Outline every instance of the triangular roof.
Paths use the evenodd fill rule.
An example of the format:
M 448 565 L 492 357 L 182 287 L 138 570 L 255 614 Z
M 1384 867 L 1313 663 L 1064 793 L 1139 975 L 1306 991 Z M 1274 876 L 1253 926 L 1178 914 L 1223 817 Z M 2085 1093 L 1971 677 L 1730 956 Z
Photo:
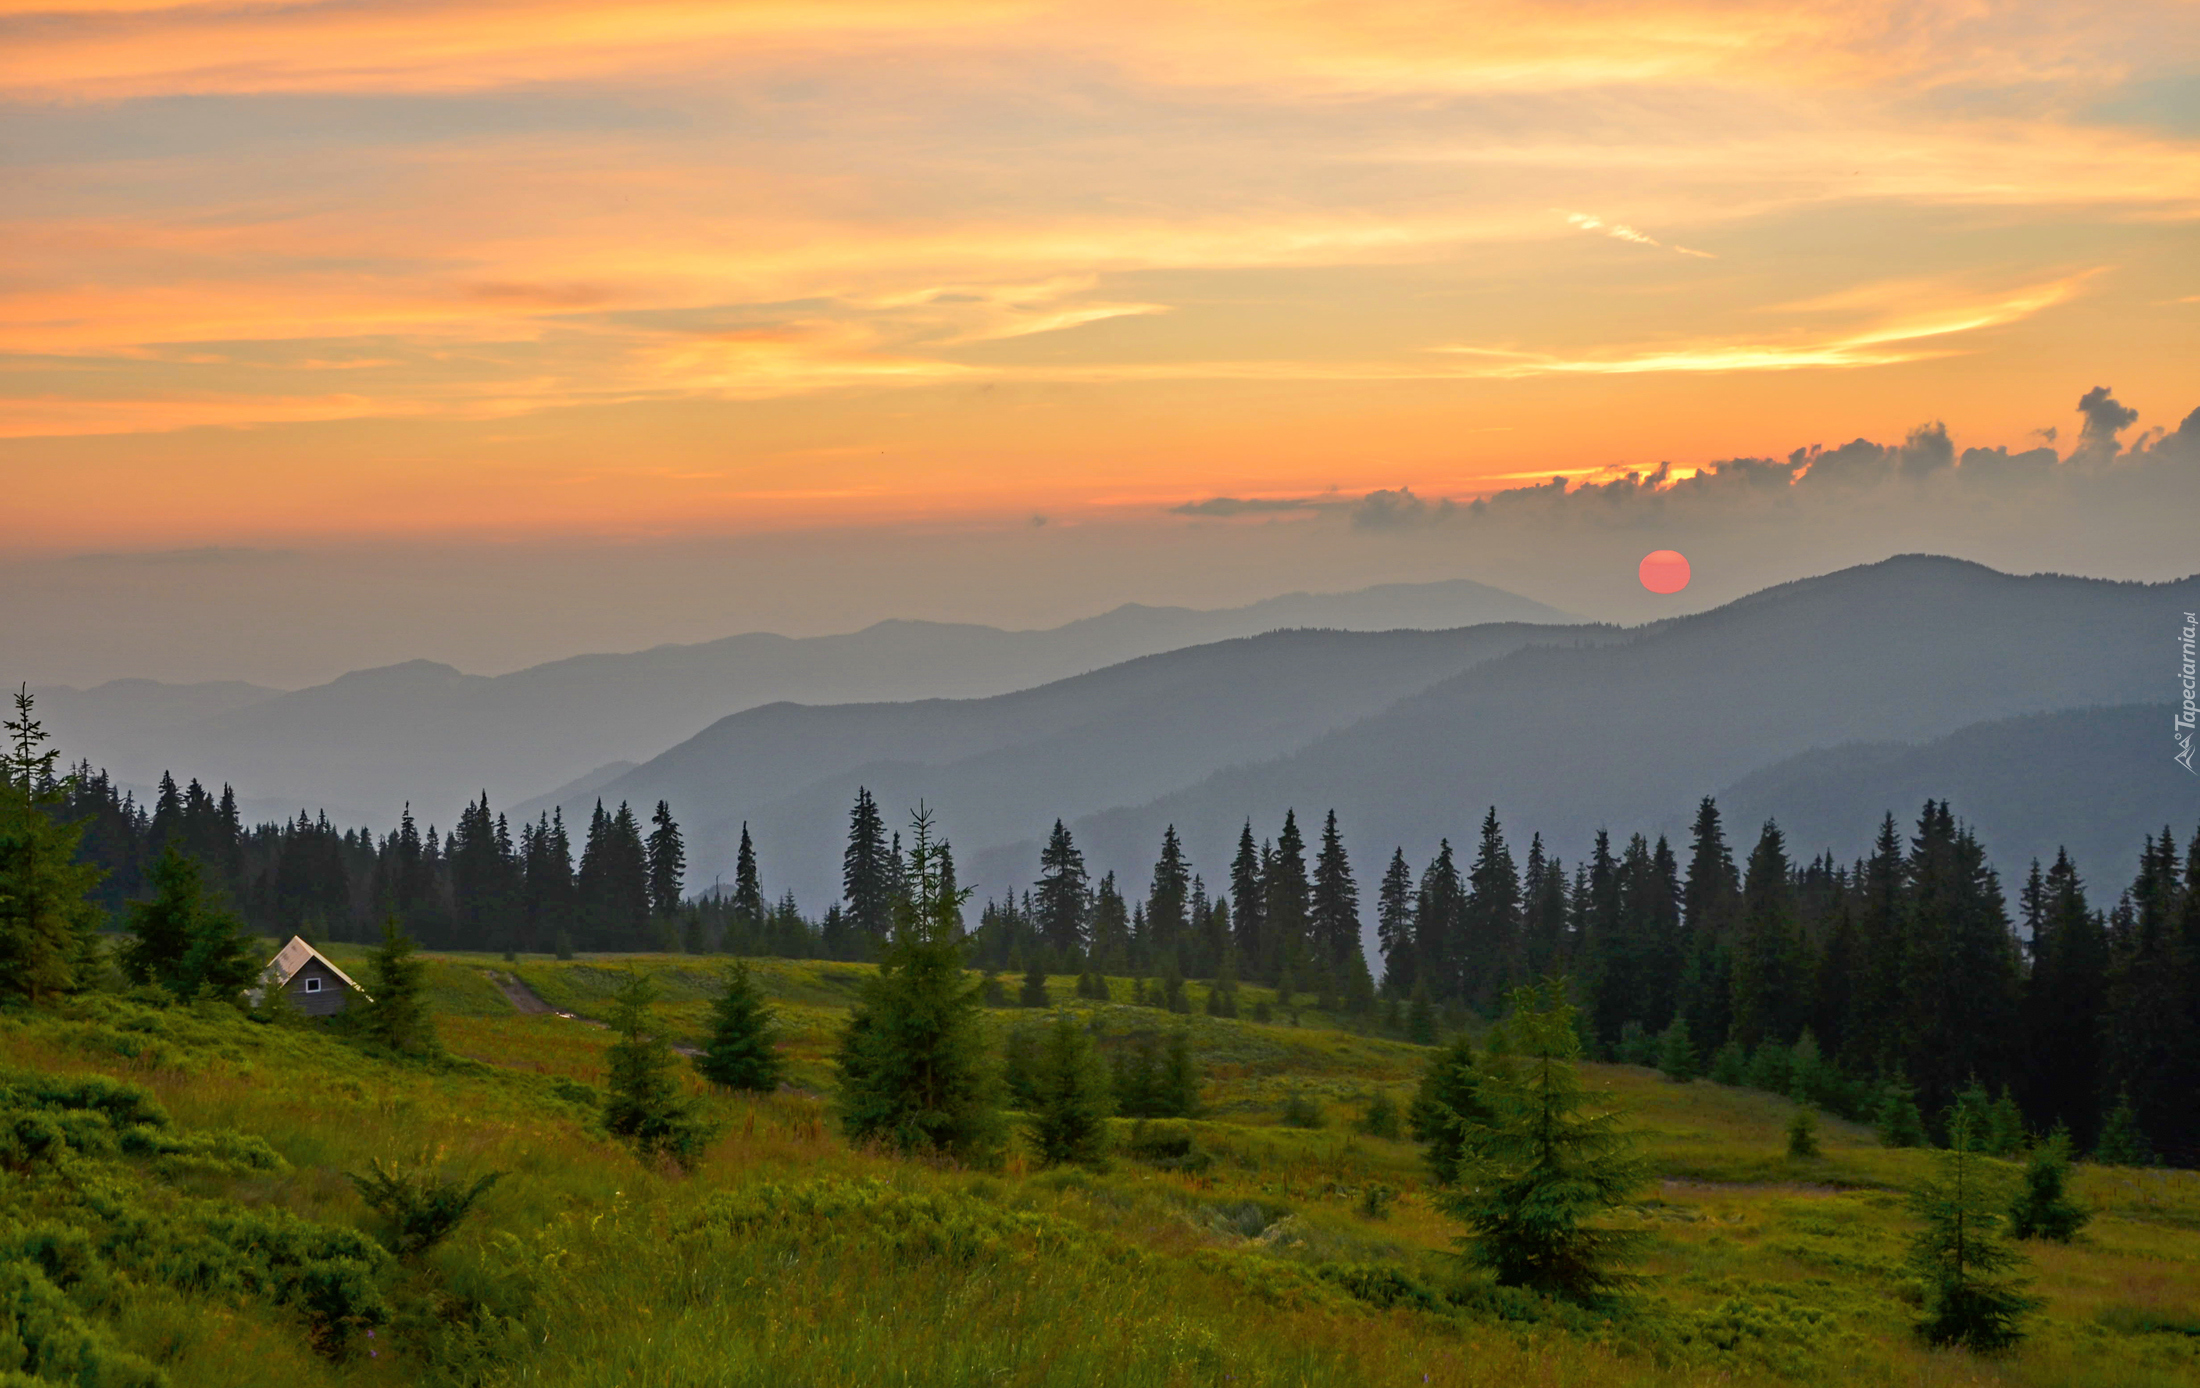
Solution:
M 300 936 L 294 934 L 263 970 L 263 983 L 271 981 L 274 987 L 284 987 L 309 960 L 317 960 L 349 987 L 371 1002 L 372 997 L 342 970 Z

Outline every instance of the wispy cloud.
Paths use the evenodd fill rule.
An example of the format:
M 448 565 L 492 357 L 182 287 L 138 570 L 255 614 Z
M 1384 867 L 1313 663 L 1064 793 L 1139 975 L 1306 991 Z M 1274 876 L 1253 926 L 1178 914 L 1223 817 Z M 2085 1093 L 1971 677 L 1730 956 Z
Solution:
M 1717 259 L 1714 254 L 1674 244 L 1670 246 L 1624 223 L 1611 223 L 1586 213 L 1567 213 L 1565 218 L 1569 224 L 1588 232 L 1599 232 L 1615 239 L 1654 248 L 1669 249 L 1681 255 L 1706 259 Z

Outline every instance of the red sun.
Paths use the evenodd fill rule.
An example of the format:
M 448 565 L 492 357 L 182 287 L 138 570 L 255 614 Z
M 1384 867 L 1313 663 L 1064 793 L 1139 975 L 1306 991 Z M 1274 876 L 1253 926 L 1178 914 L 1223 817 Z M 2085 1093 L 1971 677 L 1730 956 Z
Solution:
M 1691 577 L 1690 565 L 1685 556 L 1673 550 L 1658 550 L 1642 558 L 1638 571 L 1641 584 L 1650 592 L 1665 595 L 1677 593 L 1687 586 Z

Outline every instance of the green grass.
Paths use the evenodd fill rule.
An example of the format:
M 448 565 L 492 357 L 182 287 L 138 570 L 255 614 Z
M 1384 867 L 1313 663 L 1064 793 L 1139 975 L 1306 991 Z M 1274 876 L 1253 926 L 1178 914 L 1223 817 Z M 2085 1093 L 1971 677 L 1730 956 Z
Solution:
M 379 1331 L 372 1353 L 330 1359 L 304 1349 L 295 1315 L 266 1305 L 147 1287 L 108 1318 L 115 1337 L 179 1384 L 426 1383 L 431 1356 L 495 1385 L 884 1384 L 1706 1384 L 1719 1382 L 2159 1386 L 2200 1380 L 2200 1177 L 2078 1166 L 2073 1191 L 2096 1215 L 2075 1245 L 2028 1245 L 2041 1312 L 2025 1345 L 2000 1360 L 1924 1350 L 1907 1331 L 1918 1290 L 1902 1266 L 1909 1189 L 1929 1170 L 1929 1153 L 1880 1149 L 1863 1128 L 1826 1120 L 1821 1157 L 1785 1156 L 1786 1100 L 1624 1066 L 1586 1066 L 1591 1085 L 1632 1116 L 1659 1176 L 1636 1216 L 1653 1234 L 1635 1314 L 1610 1322 L 1479 1297 L 1460 1309 L 1441 1298 L 1466 1280 L 1411 1143 L 1365 1137 L 1350 1125 L 1378 1090 L 1404 1103 L 1428 1052 L 1301 1014 L 1301 1025 L 1174 1017 L 1125 1002 L 1070 1003 L 1073 978 L 1052 980 L 1054 995 L 1116 1035 L 1185 1026 L 1208 1078 L 1202 1117 L 1178 1124 L 1210 1158 L 1197 1170 L 1163 1170 L 1120 1155 L 1106 1173 L 1035 1171 L 1020 1154 L 999 1174 L 962 1172 L 849 1148 L 827 1115 L 831 1046 L 867 968 L 810 961 L 758 961 L 755 971 L 787 1024 L 794 1086 L 771 1098 L 737 1099 L 688 1084 L 721 1133 L 693 1175 L 648 1168 L 599 1134 L 556 1084 L 600 1081 L 607 1033 L 576 1019 L 516 1013 L 489 975 L 513 971 L 554 1007 L 593 1017 L 632 968 L 658 978 L 669 1031 L 696 1039 L 721 966 L 677 955 L 505 962 L 491 955 L 435 955 L 429 981 L 451 1064 L 383 1063 L 320 1030 L 261 1027 L 218 1008 L 156 1010 L 113 1000 L 65 1013 L 0 1015 L 0 1065 L 129 1079 L 149 1088 L 181 1127 L 259 1134 L 288 1164 L 284 1171 L 141 1178 L 149 1189 L 182 1181 L 193 1195 L 367 1229 L 375 1223 L 342 1173 L 370 1160 L 434 1155 L 454 1172 L 510 1172 L 423 1272 L 388 1274 L 476 1317 L 467 1353 L 447 1325 L 416 1320 Z M 1276 1121 L 1292 1089 L 1320 1100 L 1328 1126 L 1306 1131 Z M 1373 1187 L 1397 1192 L 1383 1218 L 1366 1213 Z M 358 951 L 329 951 L 357 977 Z M 994 1009 L 998 1027 L 1031 1013 Z

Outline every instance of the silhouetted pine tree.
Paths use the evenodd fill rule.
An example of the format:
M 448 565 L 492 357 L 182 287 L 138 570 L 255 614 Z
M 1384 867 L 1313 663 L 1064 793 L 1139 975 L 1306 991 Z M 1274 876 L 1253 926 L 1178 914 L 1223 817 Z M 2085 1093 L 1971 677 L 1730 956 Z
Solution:
M 895 861 L 899 854 L 890 854 L 882 817 L 868 789 L 860 787 L 851 811 L 848 841 L 843 858 L 843 895 L 846 902 L 845 923 L 849 931 L 848 948 L 866 958 L 885 940 L 893 922 Z
M 81 827 L 52 812 L 66 805 L 79 783 L 76 778 L 56 779 L 57 750 L 44 747 L 48 740 L 26 684 L 12 694 L 14 717 L 5 723 L 6 751 L 0 766 L 0 997 L 40 1004 L 55 995 L 90 986 L 104 969 L 104 951 L 95 934 L 99 916 L 89 897 L 102 876 L 97 865 L 76 861 L 82 842 Z
M 1088 914 L 1090 910 L 1090 894 L 1085 862 L 1062 821 L 1057 819 L 1041 856 L 1042 875 L 1035 887 L 1036 928 L 1041 937 L 1060 959 L 1069 959 L 1085 949 L 1088 942 Z
M 1808 997 L 1805 956 L 1799 930 L 1784 838 L 1776 824 L 1768 821 L 1750 858 L 1744 886 L 1741 931 L 1733 957 L 1733 1032 L 1745 1045 L 1756 1046 L 1765 1041 L 1786 1042 L 1800 1025 Z
M 1377 937 L 1384 968 L 1383 988 L 1394 999 L 1412 989 L 1418 978 L 1416 953 L 1415 890 L 1411 871 L 1401 847 L 1396 849 L 1379 887 Z
M 1263 961 L 1268 957 L 1269 943 L 1265 915 L 1265 890 L 1262 855 L 1256 848 L 1249 819 L 1244 825 L 1231 869 L 1230 897 L 1232 926 L 1239 967 L 1254 977 L 1263 977 Z
M 1307 871 L 1304 843 L 1292 809 L 1287 809 L 1283 827 L 1263 871 L 1265 932 L 1269 938 L 1268 977 L 1279 977 L 1286 969 L 1301 970 L 1310 958 L 1307 938 L 1311 892 Z
M 1149 959 L 1159 965 L 1165 958 L 1173 968 L 1187 933 L 1190 884 L 1190 871 L 1172 823 L 1165 830 L 1159 856 L 1153 868 L 1145 910 L 1145 928 Z
M 1422 873 L 1414 906 L 1417 986 L 1425 987 L 1430 1001 L 1449 1000 L 1460 997 L 1460 953 L 1465 894 L 1448 839 L 1441 839 L 1437 855 Z
M 765 939 L 766 909 L 757 859 L 747 822 L 743 821 L 737 855 L 735 889 L 731 905 L 730 921 L 749 939 L 756 942 L 750 947 L 758 953 L 784 953 L 783 942 Z
M 683 896 L 687 864 L 682 833 L 666 801 L 659 799 L 652 817 L 652 830 L 646 841 L 645 850 L 647 885 L 651 915 L 661 921 L 670 919 L 678 914 Z
M 1494 805 L 1490 807 L 1482 824 L 1478 849 L 1468 874 L 1468 888 L 1460 915 L 1460 984 L 1462 997 L 1475 1006 L 1488 1007 L 1512 980 L 1519 963 L 1521 920 L 1520 883 L 1517 869 L 1502 833 Z

